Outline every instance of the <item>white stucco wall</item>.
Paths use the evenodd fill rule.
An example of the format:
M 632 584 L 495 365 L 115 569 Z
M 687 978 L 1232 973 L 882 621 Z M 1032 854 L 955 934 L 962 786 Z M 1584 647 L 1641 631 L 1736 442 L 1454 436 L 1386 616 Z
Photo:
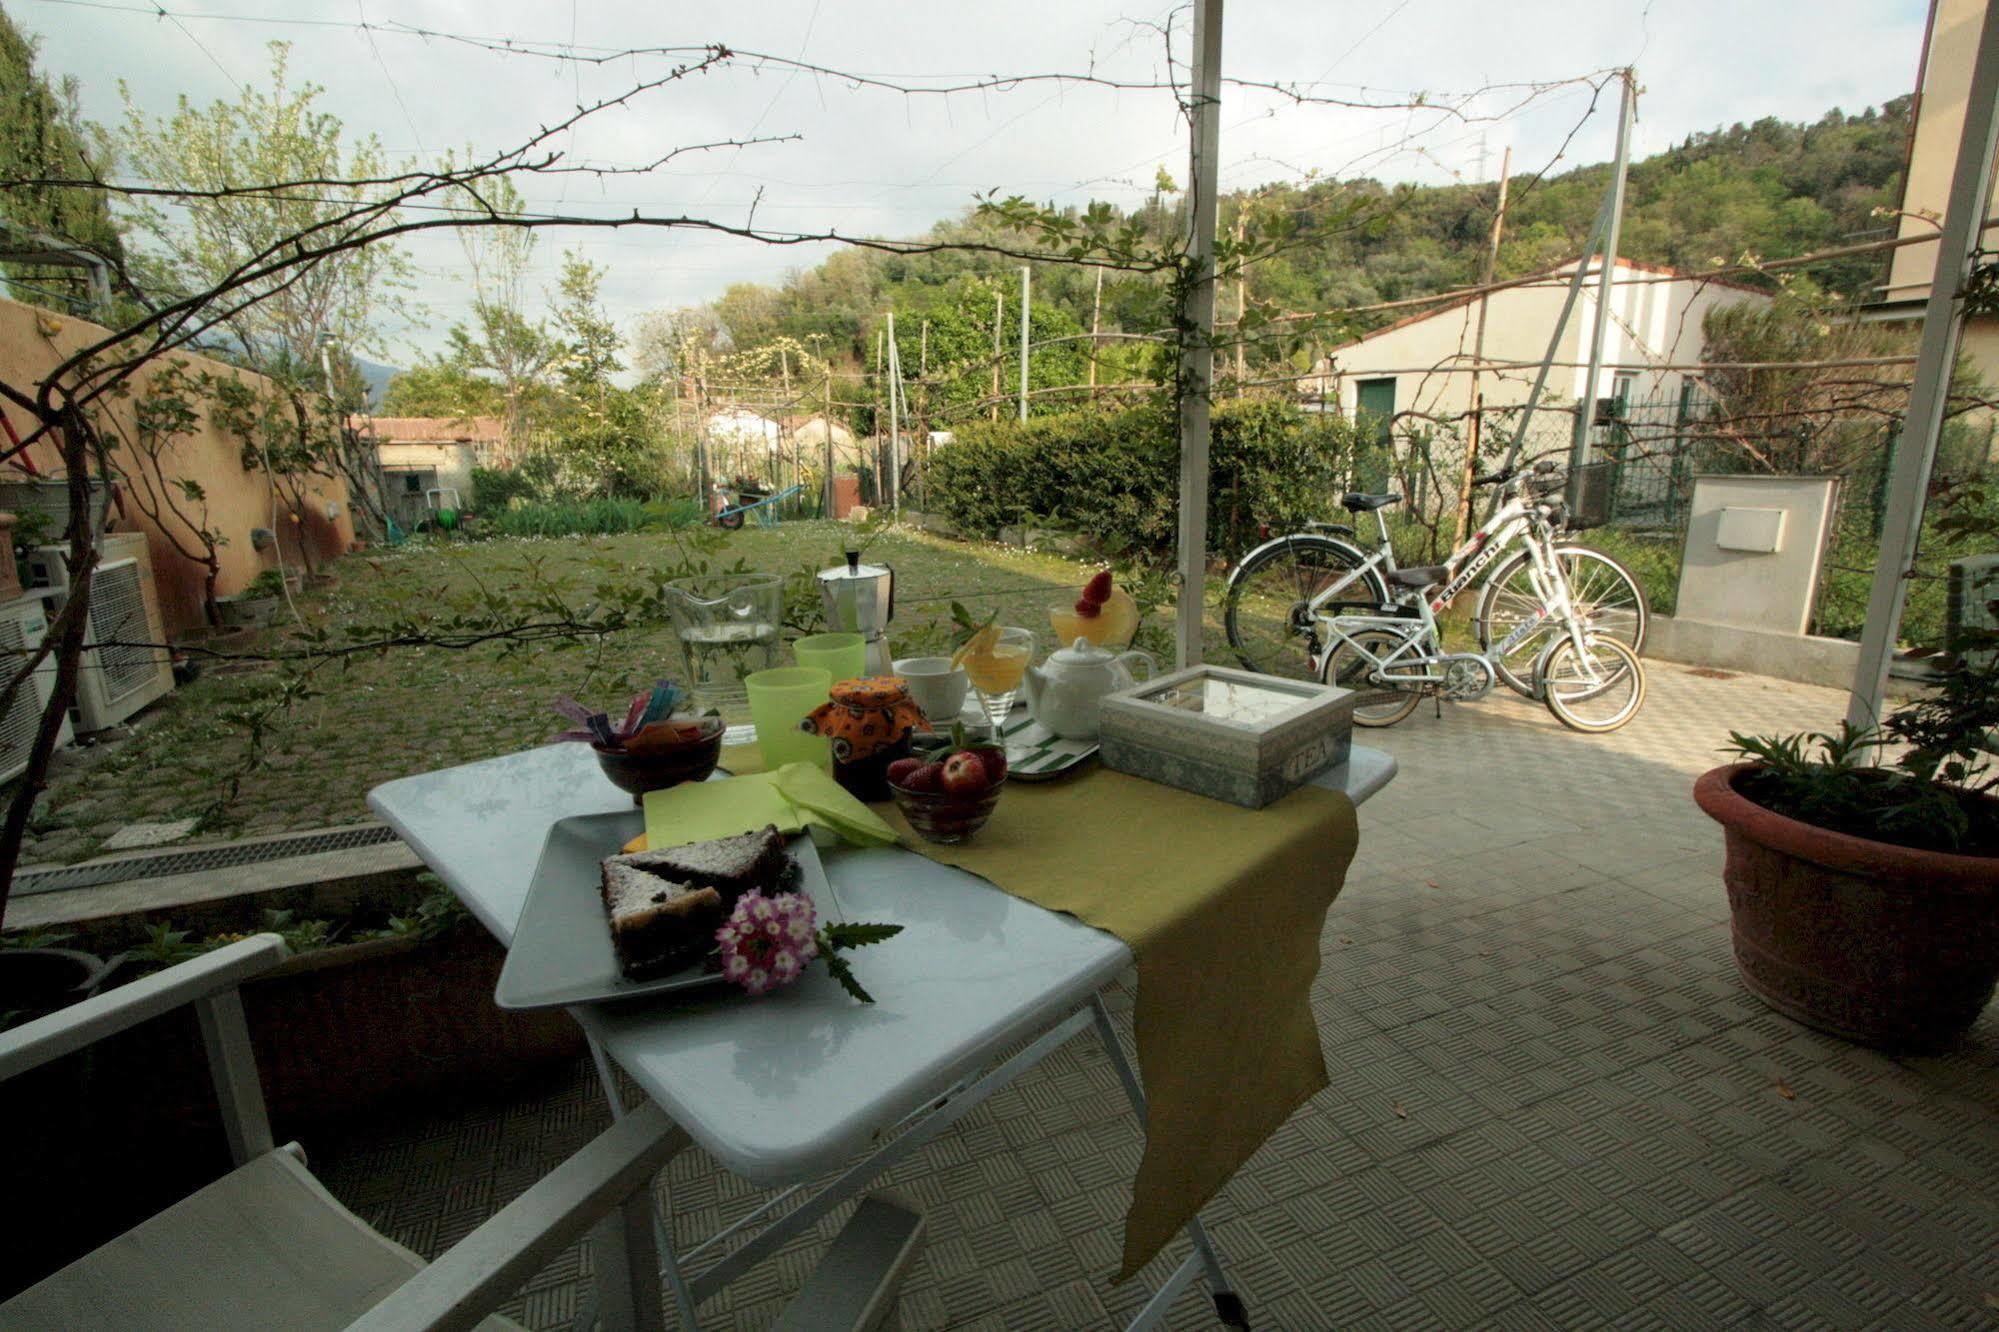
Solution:
M 1610 397 L 1616 371 L 1635 370 L 1634 401 L 1677 395 L 1685 372 L 1655 368 L 1697 362 L 1702 348 L 1702 318 L 1714 306 L 1767 299 L 1756 293 L 1667 275 L 1621 265 L 1611 287 L 1612 316 L 1605 344 L 1605 368 L 1597 396 Z M 1396 381 L 1396 408 L 1453 420 L 1470 410 L 1471 377 L 1468 368 L 1477 336 L 1477 301 L 1395 327 L 1333 351 L 1341 411 L 1353 414 L 1361 380 L 1393 377 Z M 1524 403 L 1561 311 L 1570 266 L 1541 284 L 1508 289 L 1488 296 L 1484 350 L 1486 362 L 1518 362 L 1482 375 L 1483 401 L 1488 408 Z M 1596 304 L 1595 264 L 1572 314 L 1548 384 L 1552 401 L 1574 403 L 1582 391 Z

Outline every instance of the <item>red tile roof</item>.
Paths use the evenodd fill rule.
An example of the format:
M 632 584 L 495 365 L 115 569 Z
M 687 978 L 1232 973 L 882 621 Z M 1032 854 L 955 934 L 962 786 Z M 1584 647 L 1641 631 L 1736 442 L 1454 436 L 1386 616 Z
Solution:
M 350 418 L 351 426 L 365 434 L 370 433 L 380 442 L 411 443 L 498 442 L 504 437 L 501 418 L 482 416 L 450 418 L 430 417 L 379 417 L 355 416 Z

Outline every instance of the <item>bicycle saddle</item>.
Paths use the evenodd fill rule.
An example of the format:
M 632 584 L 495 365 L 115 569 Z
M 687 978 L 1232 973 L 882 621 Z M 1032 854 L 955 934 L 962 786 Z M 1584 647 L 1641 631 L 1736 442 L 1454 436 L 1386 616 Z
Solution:
M 1447 566 L 1416 566 L 1389 571 L 1384 574 L 1386 582 L 1392 585 L 1420 590 L 1446 581 L 1449 572 Z
M 1399 502 L 1402 497 L 1397 494 L 1368 494 L 1356 492 L 1348 492 L 1342 498 L 1342 504 L 1350 512 L 1356 513 L 1376 510 Z

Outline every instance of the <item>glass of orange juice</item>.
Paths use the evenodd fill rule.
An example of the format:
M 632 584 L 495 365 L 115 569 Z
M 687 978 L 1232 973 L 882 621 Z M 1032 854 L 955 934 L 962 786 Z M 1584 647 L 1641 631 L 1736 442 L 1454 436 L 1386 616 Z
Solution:
M 1129 646 L 1139 619 L 1136 603 L 1130 593 L 1121 588 L 1114 588 L 1105 604 L 1095 616 L 1086 617 L 1069 604 L 1050 608 L 1050 622 L 1059 646 L 1070 647 L 1079 636 L 1113 651 Z
M 1024 628 L 988 626 L 977 634 L 960 650 L 956 663 L 963 666 L 997 735 L 1011 709 L 1034 649 L 1035 639 L 1032 632 Z

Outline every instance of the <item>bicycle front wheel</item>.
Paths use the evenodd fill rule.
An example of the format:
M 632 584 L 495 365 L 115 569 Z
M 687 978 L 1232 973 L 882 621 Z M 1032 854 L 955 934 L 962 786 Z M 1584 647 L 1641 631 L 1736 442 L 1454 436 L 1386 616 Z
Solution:
M 1627 644 L 1606 634 L 1585 634 L 1581 651 L 1571 637 L 1556 644 L 1543 668 L 1541 684 L 1549 711 L 1566 727 L 1588 733 L 1605 733 L 1623 727 L 1641 708 L 1646 694 L 1646 679 L 1641 661 Z
M 1353 720 L 1356 725 L 1377 728 L 1395 725 L 1412 713 L 1421 697 L 1414 689 L 1396 687 L 1381 680 L 1370 657 L 1385 657 L 1403 645 L 1402 637 L 1383 630 L 1362 630 L 1335 644 L 1327 656 L 1321 676 L 1323 682 L 1351 690 L 1361 695 L 1361 703 L 1354 709 Z
M 1616 639 L 1636 653 L 1641 652 L 1650 615 L 1644 595 L 1632 573 L 1615 558 L 1583 545 L 1564 544 L 1554 547 L 1554 555 L 1569 584 L 1575 611 L 1590 629 Z M 1544 609 L 1533 586 L 1530 554 L 1522 549 L 1502 563 L 1483 585 L 1475 612 L 1475 628 L 1481 651 L 1488 654 Z M 1520 639 L 1496 665 L 1498 676 L 1512 690 L 1530 698 L 1537 697 L 1532 679 L 1533 666 L 1560 624 L 1551 617 Z
M 1269 543 L 1253 552 L 1229 577 L 1224 613 L 1227 640 L 1241 664 L 1248 670 L 1296 679 L 1318 679 L 1322 639 L 1309 610 L 1311 599 L 1362 567 L 1366 557 L 1355 547 L 1318 535 L 1292 535 Z M 1388 593 L 1376 570 L 1368 569 L 1348 590 L 1350 600 L 1386 603 Z

